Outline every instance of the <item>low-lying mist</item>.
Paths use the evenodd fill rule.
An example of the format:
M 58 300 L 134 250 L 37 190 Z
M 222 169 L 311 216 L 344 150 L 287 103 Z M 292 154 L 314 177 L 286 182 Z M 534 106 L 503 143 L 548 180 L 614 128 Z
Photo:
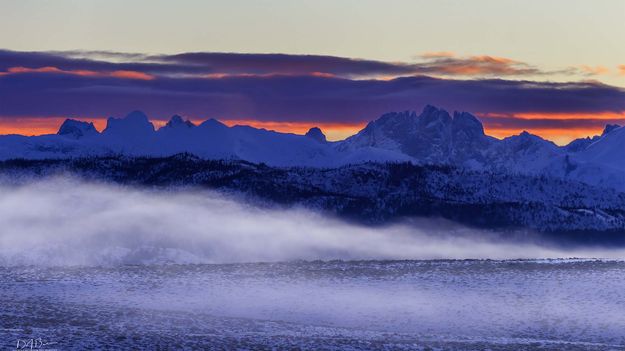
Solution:
M 625 257 L 623 250 L 573 249 L 558 249 L 525 242 L 494 240 L 492 233 L 456 228 L 452 234 L 437 226 L 436 222 L 419 222 L 383 227 L 366 227 L 348 223 L 303 209 L 259 209 L 208 190 L 196 189 L 164 191 L 146 190 L 116 185 L 87 183 L 73 179 L 56 178 L 20 185 L 0 185 L 0 265 L 97 265 L 171 263 L 222 263 L 301 260 L 420 259 L 497 259 L 584 257 L 618 258 Z

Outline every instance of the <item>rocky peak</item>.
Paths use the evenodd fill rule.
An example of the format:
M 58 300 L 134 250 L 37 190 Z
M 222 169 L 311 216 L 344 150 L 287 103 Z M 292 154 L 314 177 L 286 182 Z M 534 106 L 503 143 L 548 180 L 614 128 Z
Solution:
M 491 139 L 485 136 L 482 124 L 475 116 L 465 112 L 455 112 L 453 117 L 445 110 L 427 104 L 420 115 L 409 111 L 388 113 L 369 123 L 366 128 L 353 137 L 346 139 L 346 145 L 351 148 L 358 147 L 373 147 L 391 150 L 396 150 L 428 163 L 463 162 L 467 160 L 482 160 L 481 152 L 490 145 Z
M 103 133 L 108 134 L 122 134 L 126 135 L 139 134 L 146 134 L 154 131 L 154 126 L 148 119 L 148 118 L 142 111 L 134 111 L 122 118 L 114 118 L 112 117 L 107 120 L 107 126 Z
M 448 127 L 452 123 L 452 118 L 446 110 L 442 109 L 429 105 L 428 104 L 420 115 L 418 119 L 418 127 L 431 130 L 442 130 Z
M 315 140 L 319 142 L 323 143 L 327 142 L 326 136 L 324 134 L 321 130 L 321 129 L 317 127 L 314 127 L 309 129 L 309 131 L 304 135 Z
M 166 123 L 165 127 L 168 128 L 176 128 L 183 127 L 190 128 L 195 127 L 195 124 L 193 123 L 189 120 L 183 120 L 182 116 L 176 115 L 175 115 L 171 117 L 171 119 Z
M 620 125 L 616 124 L 606 124 L 606 125 L 603 131 L 601 136 L 604 136 L 609 133 L 616 129 L 621 127 Z
M 60 127 L 57 134 L 77 139 L 85 136 L 98 134 L 98 132 L 92 123 L 85 122 L 72 119 L 66 119 Z
M 467 112 L 454 112 L 453 119 L 453 125 L 454 129 L 462 129 L 466 131 L 471 131 L 472 134 L 480 135 L 484 135 L 484 131 L 482 123 L 473 115 Z

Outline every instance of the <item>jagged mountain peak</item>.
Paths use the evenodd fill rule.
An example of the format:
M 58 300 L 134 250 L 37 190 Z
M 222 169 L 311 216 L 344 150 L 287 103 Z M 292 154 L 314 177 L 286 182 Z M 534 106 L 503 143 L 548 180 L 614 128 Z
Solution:
M 146 134 L 154 131 L 154 126 L 149 120 L 146 114 L 141 111 L 136 110 L 121 118 L 110 117 L 107 121 L 107 125 L 103 133 L 106 134 L 122 134 L 126 135 L 139 134 Z
M 325 135 L 320 128 L 316 127 L 313 127 L 308 130 L 308 132 L 304 135 L 315 140 L 323 143 L 327 142 L 326 136 Z
M 98 134 L 98 132 L 93 124 L 93 123 L 75 120 L 73 119 L 66 119 L 62 124 L 58 130 L 57 134 L 78 139 L 85 136 Z
M 139 110 L 136 110 L 129 113 L 123 118 L 124 120 L 149 121 L 147 116 L 144 112 Z
M 606 125 L 601 135 L 602 136 L 604 136 L 609 133 L 616 129 L 620 128 L 621 126 L 617 124 L 606 124 Z
M 163 128 L 177 128 L 181 127 L 192 128 L 196 126 L 194 123 L 189 120 L 184 120 L 181 116 L 177 115 L 175 115 L 171 117 L 171 118 L 166 124 Z
M 425 105 L 422 111 L 422 114 L 428 114 L 437 113 L 441 111 L 442 111 L 442 109 L 430 104 L 426 104 L 428 105 Z
M 583 160 L 605 165 L 609 167 L 621 170 L 625 170 L 625 153 L 622 151 L 625 150 L 625 128 L 612 125 L 610 129 L 607 125 L 606 128 L 607 132 L 603 135 L 595 142 L 590 145 L 578 155 Z
M 446 110 L 430 105 L 426 105 L 419 116 L 415 111 L 405 110 L 407 111 L 385 113 L 375 120 L 369 123 L 365 129 L 380 128 L 388 130 L 392 128 L 399 128 L 403 129 L 407 128 L 412 129 L 419 128 L 417 129 L 430 128 L 436 125 L 439 125 L 444 127 L 450 125 L 452 118 Z
M 426 105 L 423 110 L 419 115 L 414 111 L 392 112 L 384 114 L 377 119 L 369 123 L 365 129 L 378 128 L 388 129 L 395 128 L 414 130 L 414 129 L 427 130 L 432 133 L 441 133 L 451 129 L 460 130 L 458 129 L 470 130 L 472 135 L 484 135 L 484 130 L 482 124 L 477 117 L 467 112 L 461 112 L 455 111 L 452 117 L 447 110 L 430 105 Z
M 439 163 L 462 162 L 482 159 L 482 152 L 492 142 L 491 138 L 485 136 L 482 124 L 475 116 L 465 112 L 455 112 L 453 118 L 446 110 L 428 104 L 419 115 L 412 111 L 396 112 L 388 113 L 371 122 L 356 135 L 346 140 L 343 149 L 370 147 L 380 148 L 400 152 L 427 163 Z
M 565 150 L 572 153 L 576 153 L 581 152 L 585 150 L 595 143 L 601 140 L 605 137 L 610 134 L 614 131 L 622 127 L 617 124 L 606 124 L 603 131 L 602 131 L 601 135 L 596 135 L 592 137 L 579 138 L 572 141 L 564 147 Z
M 625 184 L 620 173 L 624 167 L 625 128 L 614 125 L 607 125 L 603 136 L 581 139 L 562 148 L 549 141 L 525 131 L 517 135 L 500 140 L 487 136 L 479 119 L 468 112 L 455 112 L 451 115 L 443 109 L 428 104 L 420 114 L 410 111 L 386 113 L 370 123 L 357 134 L 343 141 L 328 143 L 321 129 L 313 127 L 304 135 L 288 134 L 245 126 L 229 127 L 215 119 L 208 119 L 194 129 L 192 123 L 175 114 L 157 134 L 145 113 L 136 110 L 121 118 L 109 118 L 105 130 L 100 134 L 91 123 L 68 119 L 59 127 L 58 135 L 23 138 L 9 137 L 0 139 L 0 159 L 26 157 L 43 158 L 117 153 L 127 155 L 166 155 L 188 152 L 210 159 L 239 159 L 282 166 L 326 166 L 363 162 L 409 161 L 424 164 L 443 164 L 480 170 L 485 169 L 507 172 L 538 174 L 542 173 L 576 177 L 593 183 Z M 567 164 L 574 164 L 577 168 L 575 175 L 568 171 Z M 596 175 L 599 169 L 607 175 Z M 87 135 L 93 136 L 78 140 Z
M 418 117 L 414 111 L 403 111 L 401 112 L 392 112 L 386 113 L 382 115 L 378 118 L 368 123 L 366 127 L 362 130 L 370 130 L 375 128 L 380 129 L 392 129 L 400 127 L 404 127 L 408 125 L 413 125 L 417 122 Z
M 479 129 L 483 135 L 484 128 L 480 120 L 472 114 L 467 112 L 461 112 L 455 111 L 453 115 L 453 121 L 455 125 L 462 127 L 466 127 L 470 128 Z
M 444 128 L 450 125 L 452 121 L 452 117 L 450 115 L 446 110 L 442 109 L 436 107 L 431 105 L 427 105 L 419 116 L 418 119 L 418 123 L 419 127 L 424 128 L 432 129 L 433 128 Z

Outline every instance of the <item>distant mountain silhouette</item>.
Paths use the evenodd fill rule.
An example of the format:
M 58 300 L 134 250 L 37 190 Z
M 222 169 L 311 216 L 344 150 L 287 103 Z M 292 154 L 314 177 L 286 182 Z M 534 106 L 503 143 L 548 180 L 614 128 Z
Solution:
M 467 112 L 450 113 L 434 106 L 426 106 L 420 114 L 409 111 L 388 113 L 373 121 L 356 134 L 342 141 L 328 142 L 320 128 L 313 128 L 305 135 L 282 133 L 245 126 L 229 127 L 212 118 L 197 126 L 175 114 L 165 126 L 157 130 L 142 111 L 135 111 L 122 118 L 109 118 L 105 129 L 100 133 L 89 123 L 68 119 L 61 126 L 57 134 L 30 137 L 17 135 L 0 136 L 0 160 L 19 158 L 36 159 L 115 155 L 163 157 L 186 152 L 204 159 L 242 160 L 281 167 L 300 166 L 329 168 L 366 162 L 410 162 L 416 164 L 448 165 L 473 170 L 515 174 L 541 175 L 579 181 L 625 191 L 625 128 L 609 124 L 601 136 L 576 140 L 566 146 L 561 147 L 540 137 L 526 132 L 500 140 L 486 135 L 479 119 Z

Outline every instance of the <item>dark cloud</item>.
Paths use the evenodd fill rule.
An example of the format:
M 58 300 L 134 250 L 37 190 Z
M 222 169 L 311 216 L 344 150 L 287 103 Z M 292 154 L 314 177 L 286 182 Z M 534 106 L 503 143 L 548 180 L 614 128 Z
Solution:
M 182 74 L 198 77 L 209 74 L 234 75 L 250 74 L 259 75 L 300 75 L 318 73 L 325 73 L 340 76 L 403 75 L 414 73 L 414 68 L 407 64 L 345 58 L 329 56 L 309 55 L 261 54 L 215 53 L 186 53 L 174 55 L 148 55 L 93 51 L 83 52 L 79 51 L 61 52 L 20 52 L 0 50 L 0 71 L 6 71 L 12 67 L 26 67 L 30 68 L 55 67 L 64 70 L 86 70 L 99 71 L 130 70 L 153 74 L 171 75 Z
M 420 56 L 425 61 L 414 66 L 417 72 L 423 74 L 428 74 L 452 76 L 528 76 L 549 74 L 554 72 L 546 72 L 525 63 L 506 58 L 485 55 L 481 56 L 462 57 L 458 57 L 451 53 L 431 53 Z
M 217 73 L 234 74 L 274 74 L 297 75 L 316 73 L 325 73 L 338 76 L 404 75 L 416 73 L 413 65 L 401 63 L 390 63 L 379 61 L 354 59 L 332 56 L 310 55 L 263 54 L 213 53 L 203 53 L 186 53 L 175 55 L 151 56 L 150 59 L 166 63 L 173 63 L 205 68 Z
M 516 61 L 485 56 L 460 58 L 448 53 L 425 55 L 419 64 L 392 63 L 327 56 L 305 55 L 211 53 L 186 53 L 175 55 L 152 55 L 106 52 L 19 52 L 0 50 L 0 116 L 7 118 L 19 116 L 119 116 L 136 109 L 144 109 L 152 118 L 165 119 L 176 113 L 198 118 L 243 119 L 292 122 L 321 122 L 363 123 L 389 111 L 418 110 L 429 103 L 451 110 L 461 110 L 484 114 L 482 118 L 488 127 L 502 129 L 563 128 L 595 128 L 606 123 L 624 123 L 619 119 L 562 119 L 563 114 L 577 114 L 622 113 L 625 109 L 625 90 L 595 82 L 559 83 L 488 79 L 467 80 L 435 78 L 423 75 L 463 75 L 484 76 L 527 75 L 542 74 L 537 69 Z M 518 118 L 524 114 L 560 114 L 559 118 Z M 368 76 L 402 76 L 388 80 L 362 79 Z
M 214 79 L 191 77 L 158 77 L 152 80 L 131 79 L 109 76 L 84 76 L 53 72 L 27 72 L 0 76 L 0 116 L 98 116 L 121 115 L 131 110 L 142 109 L 155 118 L 164 119 L 176 113 L 197 117 L 215 117 L 225 119 L 252 119 L 278 121 L 362 122 L 389 111 L 421 109 L 425 104 L 433 104 L 452 110 L 463 110 L 478 113 L 513 114 L 528 113 L 593 113 L 625 111 L 625 90 L 593 82 L 567 83 L 550 83 L 493 79 L 487 80 L 462 80 L 440 79 L 423 76 L 406 77 L 389 80 L 358 80 L 300 75 L 236 76 Z M 41 61 L 44 54 L 34 54 L 33 60 Z M 73 59 L 80 63 L 101 64 L 97 62 Z M 69 70 L 79 68 L 64 66 Z
M 427 55 L 420 56 L 420 62 L 414 63 L 390 62 L 346 58 L 331 56 L 309 55 L 262 54 L 213 53 L 198 52 L 173 55 L 162 55 L 145 57 L 144 59 L 171 64 L 192 65 L 216 72 L 231 74 L 307 74 L 315 72 L 329 74 L 341 77 L 394 76 L 422 74 L 452 76 L 519 76 L 548 74 L 553 72 L 544 72 L 525 63 L 505 58 L 486 56 L 458 57 L 451 55 Z
M 90 71 L 105 72 L 122 70 L 129 71 L 134 71 L 152 74 L 179 73 L 210 73 L 207 71 L 197 70 L 199 68 L 176 64 L 158 63 L 147 61 L 134 61 L 129 58 L 134 54 L 128 54 L 123 62 L 107 61 L 103 58 L 114 56 L 118 58 L 124 58 L 123 54 L 111 53 L 108 57 L 99 52 L 84 52 L 81 56 L 80 52 L 20 52 L 5 50 L 0 50 L 0 72 L 7 72 L 10 68 L 17 67 L 35 68 L 48 67 L 54 67 L 64 71 L 86 70 Z
M 98 51 L 32 52 L 20 52 L 0 50 L 0 70 L 5 72 L 14 67 L 38 68 L 45 67 L 54 67 L 64 71 L 85 70 L 101 72 L 119 70 L 136 71 L 154 75 L 206 77 L 238 75 L 321 75 L 349 78 L 394 77 L 416 75 L 488 77 L 541 75 L 554 72 L 544 72 L 533 66 L 509 59 L 490 56 L 459 57 L 448 55 L 422 55 L 417 63 L 388 62 L 319 55 L 216 53 L 199 52 L 170 55 L 152 55 Z

